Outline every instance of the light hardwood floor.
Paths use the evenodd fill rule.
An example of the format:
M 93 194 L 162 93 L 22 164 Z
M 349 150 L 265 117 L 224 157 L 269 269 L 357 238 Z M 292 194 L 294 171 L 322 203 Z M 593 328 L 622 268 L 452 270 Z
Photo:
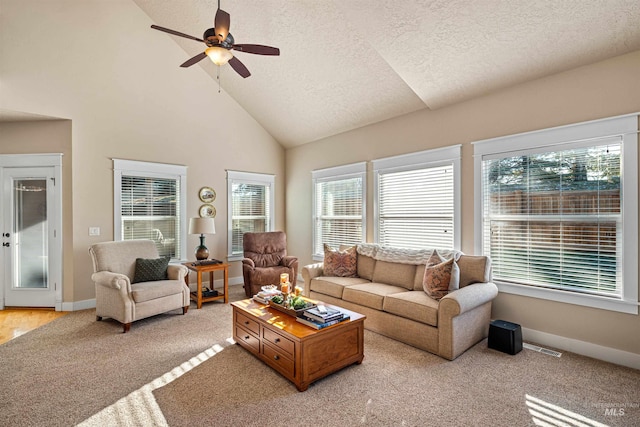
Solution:
M 28 332 L 62 316 L 68 312 L 57 312 L 52 309 L 26 308 L 7 308 L 4 310 L 0 310 L 0 345 L 10 340 Z

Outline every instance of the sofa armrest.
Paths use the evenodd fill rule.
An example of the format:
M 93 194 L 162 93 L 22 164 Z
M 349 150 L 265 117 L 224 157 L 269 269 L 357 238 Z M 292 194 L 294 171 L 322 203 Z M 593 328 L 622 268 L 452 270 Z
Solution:
M 316 263 L 314 264 L 307 265 L 302 268 L 302 275 L 304 283 L 304 295 L 308 297 L 310 293 L 310 283 L 313 278 L 323 276 L 323 263 Z
M 471 310 L 493 300 L 498 295 L 498 288 L 494 283 L 490 282 L 484 283 L 475 283 L 449 293 L 440 300 L 439 309 L 439 316 L 454 317 Z
M 188 273 L 189 269 L 185 266 L 176 264 L 170 264 L 167 268 L 167 275 L 168 279 L 173 280 L 180 280 L 180 279 L 184 280 L 184 278 Z
M 92 274 L 91 279 L 98 285 L 104 286 L 109 288 L 118 289 L 124 289 L 130 292 L 130 279 L 126 275 L 107 271 L 101 271 Z
M 280 265 L 290 268 L 294 268 L 295 264 L 298 262 L 298 258 L 295 256 L 286 256 L 281 259 Z

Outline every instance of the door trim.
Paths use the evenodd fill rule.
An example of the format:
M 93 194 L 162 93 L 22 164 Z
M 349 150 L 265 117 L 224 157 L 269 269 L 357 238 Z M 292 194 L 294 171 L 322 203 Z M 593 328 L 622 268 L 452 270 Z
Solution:
M 49 274 L 55 287 L 55 311 L 62 311 L 63 279 L 63 266 L 64 260 L 63 251 L 62 204 L 63 206 L 62 171 L 62 153 L 53 153 L 49 154 L 12 154 L 4 155 L 0 154 L 0 183 L 3 177 L 5 168 L 18 167 L 54 167 L 53 175 L 55 182 L 52 196 L 55 206 L 53 210 L 53 218 L 51 218 L 51 224 L 55 231 L 54 237 L 50 242 L 50 253 L 57 254 L 55 262 L 51 262 Z M 0 310 L 4 309 L 5 291 L 4 283 L 0 288 Z M 0 219 L 2 214 L 0 211 Z

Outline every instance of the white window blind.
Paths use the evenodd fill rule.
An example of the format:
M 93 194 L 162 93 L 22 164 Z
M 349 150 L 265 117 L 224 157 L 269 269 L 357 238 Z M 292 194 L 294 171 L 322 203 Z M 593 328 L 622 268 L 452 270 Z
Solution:
M 116 222 L 114 229 L 116 240 L 150 239 L 155 242 L 160 256 L 169 256 L 173 259 L 184 259 L 184 207 L 183 194 L 186 177 L 186 167 L 141 162 L 119 161 L 114 160 L 115 202 L 116 210 L 115 214 Z
M 410 155 L 378 160 L 374 161 L 374 166 L 376 185 L 376 203 L 375 207 L 376 229 L 376 242 L 382 245 L 415 249 L 430 247 L 449 249 L 459 248 L 459 216 L 456 208 L 459 204 L 459 145 L 451 148 L 427 151 Z
M 365 185 L 366 163 L 360 163 L 314 171 L 312 173 L 314 192 L 314 213 L 313 258 L 319 260 L 324 257 L 324 243 L 336 249 L 341 245 L 353 245 L 363 242 L 363 238 L 365 219 Z
M 247 232 L 264 232 L 273 231 L 273 194 L 274 176 L 270 175 L 228 171 L 229 201 L 229 241 L 228 256 L 233 259 L 240 259 L 243 255 L 243 235 Z
M 638 209 L 637 200 L 637 116 L 617 117 L 487 140 L 474 143 L 476 167 L 476 251 L 491 256 L 494 279 L 501 291 L 534 297 L 637 314 L 637 232 Z
M 622 293 L 620 258 L 622 254 L 621 173 L 621 138 L 616 138 L 607 142 L 580 148 L 535 153 L 531 152 L 483 161 L 484 227 L 484 252 L 491 256 L 494 279 L 499 280 L 620 298 Z

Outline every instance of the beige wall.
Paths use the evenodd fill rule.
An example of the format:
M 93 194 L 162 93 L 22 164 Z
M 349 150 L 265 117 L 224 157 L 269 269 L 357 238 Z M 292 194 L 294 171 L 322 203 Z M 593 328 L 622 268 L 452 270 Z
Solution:
M 95 0 L 91 1 L 55 0 L 3 0 L 0 27 L 0 109 L 25 112 L 71 120 L 72 167 L 65 163 L 65 173 L 73 172 L 71 185 L 65 186 L 64 192 L 72 196 L 72 223 L 65 230 L 65 259 L 74 259 L 73 274 L 64 273 L 64 302 L 94 299 L 94 285 L 90 279 L 92 268 L 87 249 L 92 243 L 113 239 L 113 187 L 112 158 L 176 164 L 188 166 L 188 216 L 198 216 L 198 188 L 208 185 L 216 190 L 216 236 L 207 236 L 207 244 L 214 258 L 226 257 L 226 169 L 276 174 L 276 227 L 284 229 L 284 149 L 255 120 L 224 92 L 218 93 L 218 86 L 199 65 L 185 70 L 178 66 L 188 56 L 170 38 L 150 29 L 151 21 L 131 0 Z M 187 245 L 190 256 L 198 243 L 197 236 L 189 236 Z M 102 234 L 96 238 L 88 236 L 89 226 L 101 227 Z M 230 277 L 241 277 L 241 266 L 237 262 L 232 265 Z M 224 69 L 222 78 L 239 78 Z
M 640 50 L 630 54 L 510 88 L 496 93 L 435 111 L 421 111 L 400 117 L 287 150 L 287 229 L 290 253 L 300 256 L 301 265 L 312 262 L 311 201 L 312 193 L 311 170 L 458 144 L 462 144 L 462 250 L 467 253 L 474 253 L 474 221 L 473 154 L 472 141 L 640 111 Z M 500 294 L 494 304 L 493 317 L 512 321 L 534 330 L 640 354 L 640 317 L 636 316 L 512 295 Z M 372 241 L 373 185 L 368 185 L 368 241 Z M 372 184 L 370 172 L 368 184 Z
M 37 154 L 48 153 L 53 154 L 62 153 L 62 189 L 71 188 L 72 178 L 71 122 L 67 120 L 20 122 L 0 123 L 0 154 Z M 73 224 L 72 199 L 70 191 L 62 191 L 63 203 L 62 210 L 63 214 L 62 223 L 63 230 L 72 230 Z M 73 277 L 73 256 L 63 256 L 63 277 Z M 73 286 L 65 286 L 63 290 L 63 301 L 73 301 Z M 63 241 L 63 255 L 72 253 L 72 239 L 66 237 Z

